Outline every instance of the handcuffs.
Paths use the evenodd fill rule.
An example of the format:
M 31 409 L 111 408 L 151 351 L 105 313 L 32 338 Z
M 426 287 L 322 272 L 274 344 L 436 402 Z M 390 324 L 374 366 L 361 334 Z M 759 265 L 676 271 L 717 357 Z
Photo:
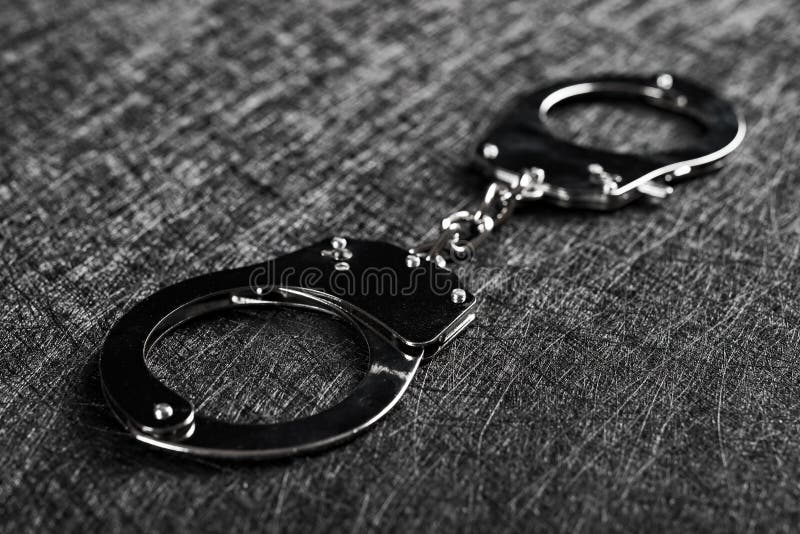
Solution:
M 448 266 L 466 256 L 512 213 L 518 203 L 546 201 L 562 207 L 613 210 L 642 198 L 663 199 L 671 193 L 675 182 L 720 168 L 722 161 L 744 140 L 745 122 L 731 104 L 700 85 L 668 74 L 643 77 L 613 75 L 562 81 L 518 97 L 475 146 L 474 160 L 492 181 L 476 211 L 458 211 L 444 218 L 436 238 L 409 249 L 382 242 L 334 237 L 260 264 L 198 276 L 161 289 L 134 306 L 117 321 L 108 334 L 99 359 L 102 389 L 110 409 L 137 440 L 156 447 L 181 453 L 222 458 L 276 458 L 315 451 L 349 440 L 381 419 L 402 397 L 423 360 L 436 354 L 475 320 L 476 299 Z M 351 323 L 369 349 L 370 365 L 363 379 L 343 401 L 321 412 L 300 419 L 269 424 L 234 424 L 198 414 L 193 404 L 155 378 L 146 367 L 145 356 L 160 338 L 184 322 L 223 309 L 264 306 L 292 307 L 319 311 Z M 581 146 L 553 135 L 547 127 L 547 113 L 560 103 L 580 99 L 632 99 L 688 117 L 704 129 L 692 146 L 646 155 L 627 154 Z

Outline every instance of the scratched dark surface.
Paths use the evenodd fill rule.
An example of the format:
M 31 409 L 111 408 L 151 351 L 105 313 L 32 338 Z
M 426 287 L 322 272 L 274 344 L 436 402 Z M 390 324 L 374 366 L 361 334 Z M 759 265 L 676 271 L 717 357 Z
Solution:
M 791 531 L 800 519 L 800 262 L 798 113 L 800 109 L 800 11 L 792 1 L 600 2 L 381 2 L 69 1 L 3 2 L 0 8 L 0 228 L 2 242 L 0 321 L 0 524 L 6 532 L 41 531 L 530 531 L 628 531 L 632 530 Z M 546 79 L 612 71 L 683 73 L 722 92 L 743 110 L 750 126 L 747 140 L 722 172 L 681 186 L 661 207 L 639 205 L 607 215 L 534 206 L 510 221 L 476 258 L 488 275 L 473 288 L 481 300 L 478 323 L 421 371 L 400 405 L 367 435 L 325 454 L 277 463 L 234 464 L 172 457 L 136 444 L 107 411 L 99 391 L 96 356 L 112 322 L 149 292 L 187 276 L 259 261 L 338 232 L 412 245 L 447 212 L 478 203 L 485 182 L 464 167 L 472 141 L 511 96 Z M 365 354 L 339 323 L 304 313 L 240 312 L 186 326 L 164 341 L 149 359 L 154 372 L 200 405 L 202 412 L 241 421 L 270 421 L 313 412 L 345 395 L 365 367 Z M 556 118 L 557 129 L 580 140 L 635 150 L 691 140 L 690 128 L 633 108 L 621 113 L 597 106 L 565 109 Z

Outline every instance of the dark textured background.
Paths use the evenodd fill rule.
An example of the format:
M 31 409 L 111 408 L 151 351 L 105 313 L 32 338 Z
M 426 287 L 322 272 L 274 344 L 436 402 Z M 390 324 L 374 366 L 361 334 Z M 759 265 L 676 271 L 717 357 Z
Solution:
M 0 227 L 2 238 L 0 326 L 0 502 L 4 531 L 57 531 L 337 530 L 638 530 L 788 530 L 800 520 L 800 330 L 798 143 L 800 12 L 793 1 L 668 1 L 646 4 L 631 0 L 544 2 L 357 2 L 95 1 L 4 1 L 0 10 Z M 277 463 L 236 464 L 176 458 L 138 446 L 108 413 L 98 389 L 97 354 L 108 328 L 133 302 L 159 287 L 201 272 L 253 263 L 337 232 L 411 245 L 452 209 L 476 204 L 486 183 L 464 168 L 472 140 L 512 95 L 547 79 L 612 71 L 652 73 L 664 70 L 685 74 L 718 90 L 741 106 L 751 127 L 744 145 L 721 173 L 684 185 L 661 208 L 639 205 L 607 215 L 533 207 L 512 220 L 477 257 L 490 276 L 478 286 L 480 321 L 420 373 L 400 405 L 365 437 L 322 455 Z M 342 397 L 364 369 L 364 350 L 350 343 L 337 323 L 300 313 L 234 313 L 181 328 L 150 357 L 153 371 L 211 413 L 238 420 L 267 421 L 312 412 Z M 557 129 L 582 141 L 632 149 L 692 139 L 686 125 L 659 126 L 655 114 L 597 106 L 565 109 L 556 118 Z M 513 291 L 498 282 L 514 277 Z

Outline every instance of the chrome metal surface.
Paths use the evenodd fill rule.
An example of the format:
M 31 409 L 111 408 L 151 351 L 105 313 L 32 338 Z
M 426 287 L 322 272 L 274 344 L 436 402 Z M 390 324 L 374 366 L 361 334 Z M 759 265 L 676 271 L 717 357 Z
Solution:
M 163 403 L 157 403 L 154 407 L 154 415 L 157 420 L 161 421 L 167 419 L 172 416 L 173 412 L 171 405 L 161 402 Z
M 386 243 L 355 240 L 346 243 L 354 252 L 347 271 L 334 270 L 335 260 L 320 254 L 330 244 L 328 240 L 262 264 L 204 275 L 167 287 L 146 298 L 123 316 L 110 331 L 100 356 L 100 375 L 104 393 L 115 414 L 139 441 L 172 451 L 225 458 L 272 458 L 313 451 L 351 438 L 379 420 L 400 399 L 423 357 L 432 355 L 472 322 L 475 298 L 461 286 L 454 274 L 425 262 L 410 270 L 406 265 L 407 251 Z M 334 315 L 350 323 L 369 348 L 370 368 L 362 381 L 341 403 L 309 417 L 281 423 L 258 425 L 233 424 L 198 415 L 191 403 L 157 380 L 146 368 L 144 356 L 160 337 L 184 322 L 212 312 L 246 306 L 276 306 L 299 307 Z M 451 296 L 455 290 L 464 295 L 463 302 L 454 303 Z
M 452 290 L 451 295 L 451 301 L 456 304 L 463 304 L 466 300 L 466 293 L 463 289 L 457 288 Z
M 529 167 L 539 167 L 545 172 L 544 182 L 534 195 L 524 194 L 523 200 L 545 199 L 558 205 L 606 210 L 615 209 L 644 196 L 660 199 L 672 192 L 662 182 L 671 183 L 718 169 L 722 160 L 742 142 L 746 130 L 744 119 L 729 102 L 718 97 L 710 90 L 683 78 L 666 73 L 648 77 L 606 76 L 560 82 L 517 98 L 503 116 L 478 143 L 474 156 L 479 165 L 493 178 L 512 185 Z M 680 149 L 648 154 L 628 154 L 580 146 L 551 134 L 547 124 L 548 113 L 556 106 L 566 101 L 577 100 L 607 100 L 634 99 L 655 107 L 688 117 L 703 127 L 703 133 L 698 141 Z
M 666 73 L 650 77 L 611 76 L 564 82 L 521 96 L 477 146 L 475 158 L 493 179 L 476 210 L 458 210 L 443 218 L 435 237 L 407 250 L 382 242 L 354 240 L 338 236 L 258 265 L 203 275 L 160 290 L 130 309 L 111 329 L 100 355 L 100 376 L 105 397 L 116 415 L 138 440 L 156 447 L 184 453 L 229 458 L 273 458 L 318 450 L 354 437 L 384 416 L 403 395 L 423 358 L 432 356 L 474 321 L 475 298 L 446 267 L 448 261 L 470 259 L 476 247 L 509 218 L 519 202 L 543 198 L 558 205 L 610 210 L 642 197 L 658 201 L 672 194 L 672 182 L 719 168 L 720 161 L 743 140 L 745 123 L 730 104 L 698 85 Z M 287 422 L 258 425 L 232 424 L 199 415 L 191 403 L 153 377 L 145 365 L 145 354 L 168 331 L 189 320 L 212 312 L 245 306 L 277 306 L 298 307 L 333 315 L 349 323 L 368 346 L 371 364 L 366 376 L 344 401 L 315 415 Z M 577 98 L 636 98 L 659 107 L 689 116 L 707 128 L 699 143 L 682 149 L 647 155 L 624 154 L 578 146 L 553 136 L 546 127 L 547 113 L 560 102 Z
M 505 222 L 512 214 L 518 201 L 523 198 L 535 198 L 541 195 L 541 189 L 544 173 L 539 168 L 531 168 L 526 170 L 509 185 L 503 182 L 493 182 L 486 190 L 480 207 L 474 211 L 461 210 L 450 214 L 442 219 L 440 233 L 436 238 L 422 243 L 409 250 L 410 254 L 420 257 L 444 267 L 448 261 L 463 261 L 471 258 L 477 246 L 481 244 L 495 228 Z

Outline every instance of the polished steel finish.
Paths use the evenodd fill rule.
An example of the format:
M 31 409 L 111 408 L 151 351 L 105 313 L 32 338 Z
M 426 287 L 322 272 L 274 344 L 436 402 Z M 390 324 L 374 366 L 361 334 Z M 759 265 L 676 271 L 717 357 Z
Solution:
M 673 188 L 655 181 L 650 181 L 639 185 L 637 189 L 639 193 L 648 197 L 652 201 L 660 201 L 666 198 L 674 192 Z
M 271 458 L 318 450 L 349 439 L 381 419 L 398 401 L 412 379 L 422 358 L 432 356 L 473 321 L 475 298 L 462 287 L 454 274 L 426 262 L 411 270 L 406 265 L 407 251 L 382 242 L 351 240 L 346 244 L 355 252 L 346 272 L 331 271 L 329 259 L 320 253 L 330 244 L 328 240 L 258 265 L 204 275 L 161 289 L 129 310 L 110 330 L 100 356 L 100 375 L 104 393 L 112 410 L 138 440 L 157 447 L 183 453 L 230 458 Z M 177 326 L 196 317 L 225 309 L 264 306 L 296 307 L 331 314 L 349 323 L 369 349 L 370 367 L 365 377 L 343 402 L 314 415 L 289 422 L 257 425 L 232 424 L 197 414 L 193 405 L 154 377 L 145 366 L 145 355 L 159 339 Z M 464 293 L 464 302 L 454 303 L 451 296 L 456 288 Z
M 657 76 L 656 80 L 656 84 L 660 89 L 664 90 L 668 90 L 672 89 L 673 83 L 674 81 L 672 76 L 668 73 L 664 73 Z
M 643 197 L 659 202 L 670 195 L 675 181 L 719 168 L 720 161 L 743 140 L 745 123 L 730 104 L 698 85 L 666 73 L 650 77 L 611 76 L 564 82 L 520 97 L 477 146 L 474 157 L 493 179 L 476 210 L 459 210 L 443 217 L 434 237 L 407 251 L 383 242 L 350 240 L 340 235 L 261 264 L 194 277 L 157 291 L 124 314 L 109 332 L 100 356 L 100 378 L 108 405 L 136 439 L 153 446 L 177 452 L 227 458 L 274 458 L 319 450 L 350 439 L 381 419 L 401 398 L 423 359 L 434 355 L 474 320 L 475 299 L 448 267 L 448 262 L 471 260 L 475 248 L 510 217 L 520 202 L 542 199 L 564 206 L 611 210 Z M 346 399 L 322 412 L 296 420 L 272 424 L 231 424 L 198 414 L 191 403 L 156 379 L 145 366 L 145 355 L 163 335 L 186 321 L 220 310 L 261 306 L 295 307 L 332 315 L 350 324 L 369 351 L 371 365 L 365 377 Z M 547 112 L 564 100 L 595 97 L 633 98 L 689 116 L 707 128 L 696 146 L 649 155 L 622 154 L 578 146 L 553 136 L 546 127 Z
M 452 290 L 451 295 L 451 301 L 456 304 L 462 304 L 465 302 L 467 297 L 466 293 L 463 289 L 457 288 Z
M 421 262 L 419 256 L 413 254 L 409 254 L 406 258 L 406 266 L 410 268 L 415 268 L 419 266 Z
M 352 250 L 345 248 L 347 246 L 340 243 L 336 243 L 342 248 L 323 249 L 320 254 L 325 257 L 330 258 L 336 261 L 348 260 L 352 258 L 353 254 Z
M 173 415 L 173 410 L 171 406 L 167 403 L 157 403 L 154 407 L 154 415 L 157 420 L 161 421 L 167 419 Z
M 541 187 L 532 194 L 523 194 L 522 200 L 535 200 L 541 198 L 561 206 L 609 210 L 618 208 L 644 196 L 659 199 L 670 193 L 670 189 L 658 187 L 663 182 L 673 182 L 718 169 L 721 163 L 743 140 L 746 129 L 744 119 L 730 103 L 718 97 L 712 91 L 685 79 L 665 72 L 652 77 L 606 76 L 560 82 L 517 98 L 504 115 L 479 142 L 474 159 L 492 178 L 513 185 L 526 170 L 533 166 L 543 169 L 545 176 Z M 555 136 L 547 129 L 548 113 L 556 106 L 567 100 L 631 99 L 688 117 L 704 128 L 699 140 L 690 146 L 651 154 L 627 154 L 581 146 Z M 487 152 L 488 145 L 497 148 Z
M 483 157 L 489 160 L 495 159 L 499 154 L 499 149 L 496 145 L 489 143 L 483 144 L 482 153 Z
M 523 198 L 534 198 L 541 193 L 540 189 L 544 176 L 543 170 L 536 168 L 529 168 L 510 185 L 500 181 L 493 182 L 486 190 L 480 207 L 473 211 L 461 210 L 450 214 L 442 219 L 440 232 L 435 239 L 423 242 L 410 250 L 412 254 L 433 262 L 444 268 L 449 260 L 463 261 L 471 258 L 477 246 L 481 244 L 496 227 L 504 223 L 512 214 L 519 200 Z

